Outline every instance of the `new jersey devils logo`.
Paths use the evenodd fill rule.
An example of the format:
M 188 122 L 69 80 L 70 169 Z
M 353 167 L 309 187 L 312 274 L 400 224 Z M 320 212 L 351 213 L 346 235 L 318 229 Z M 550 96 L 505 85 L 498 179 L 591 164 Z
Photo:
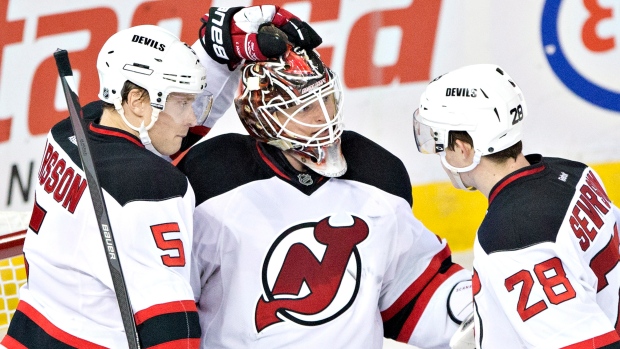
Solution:
M 299 324 L 310 326 L 323 324 L 336 318 L 348 309 L 354 301 L 359 289 L 361 274 L 361 260 L 356 246 L 368 237 L 368 225 L 361 218 L 353 217 L 353 224 L 348 226 L 331 226 L 328 217 L 316 223 L 306 223 L 295 226 L 287 230 L 274 242 L 263 264 L 262 273 L 264 296 L 258 300 L 255 316 L 256 330 L 260 332 L 269 326 L 287 319 Z

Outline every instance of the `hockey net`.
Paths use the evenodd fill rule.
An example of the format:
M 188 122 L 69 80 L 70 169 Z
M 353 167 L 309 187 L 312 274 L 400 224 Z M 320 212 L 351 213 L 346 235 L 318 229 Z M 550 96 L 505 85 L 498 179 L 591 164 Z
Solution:
M 22 212 L 2 211 L 0 214 L 0 300 L 0 339 L 4 336 L 17 305 L 19 298 L 19 289 L 26 281 L 26 273 L 22 249 L 30 216 L 30 212 Z

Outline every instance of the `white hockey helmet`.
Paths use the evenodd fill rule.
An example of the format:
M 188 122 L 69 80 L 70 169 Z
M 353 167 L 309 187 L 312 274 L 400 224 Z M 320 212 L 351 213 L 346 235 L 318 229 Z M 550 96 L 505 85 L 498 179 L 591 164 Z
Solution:
M 418 150 L 423 153 L 439 153 L 443 165 L 447 171 L 454 186 L 460 189 L 475 189 L 464 185 L 459 173 L 469 172 L 478 165 L 482 156 L 499 152 L 512 146 L 521 140 L 522 119 L 528 114 L 522 91 L 499 66 L 490 64 L 477 64 L 463 67 L 440 76 L 432 81 L 421 96 L 419 108 L 414 112 L 414 134 Z M 461 168 L 453 166 L 446 160 L 445 151 L 449 144 L 449 131 L 466 131 L 473 139 L 474 156 L 471 164 Z
M 290 48 L 287 52 L 277 59 L 264 62 L 250 62 L 243 66 L 240 92 L 235 99 L 235 107 L 242 122 L 249 134 L 258 140 L 275 146 L 286 152 L 317 173 L 329 177 L 338 177 L 346 172 L 347 165 L 341 151 L 340 138 L 344 127 L 342 109 L 342 89 L 337 75 L 326 66 L 315 51 L 298 48 Z M 296 114 L 314 103 L 319 105 L 324 117 L 324 123 L 316 124 L 307 124 L 297 119 Z M 313 128 L 317 131 L 308 136 L 291 131 L 292 125 L 300 125 Z M 324 104 L 327 98 L 333 98 L 334 106 L 333 112 Z M 290 114 L 286 110 L 294 106 L 299 106 L 294 113 Z M 283 116 L 285 121 L 280 120 L 278 115 Z
M 508 148 L 521 140 L 522 120 L 527 116 L 527 107 L 521 90 L 504 70 L 494 64 L 479 64 L 462 67 L 432 80 L 421 97 L 419 107 L 414 114 L 414 133 L 418 150 L 423 153 L 442 153 L 448 145 L 448 131 L 465 131 L 472 137 L 474 150 L 481 156 L 492 154 Z
M 180 93 L 195 94 L 196 98 L 193 104 L 193 110 L 196 115 L 198 124 L 203 124 L 209 114 L 212 100 L 211 96 L 206 90 L 206 70 L 200 62 L 194 51 L 186 44 L 178 39 L 175 35 L 160 27 L 152 25 L 139 25 L 118 32 L 109 38 L 103 46 L 98 56 L 97 65 L 100 81 L 99 98 L 105 102 L 113 104 L 127 125 L 133 129 L 140 132 L 143 139 L 143 130 L 150 129 L 165 106 L 166 100 L 171 93 Z M 126 81 L 130 81 L 148 91 L 153 112 L 150 125 L 137 128 L 127 122 L 121 107 L 121 91 Z

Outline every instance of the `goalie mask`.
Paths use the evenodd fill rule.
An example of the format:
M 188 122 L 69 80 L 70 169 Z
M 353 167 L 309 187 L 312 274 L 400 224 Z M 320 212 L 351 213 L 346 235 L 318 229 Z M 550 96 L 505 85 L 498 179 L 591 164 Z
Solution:
M 338 177 L 345 173 L 347 166 L 340 147 L 340 137 L 343 131 L 342 102 L 342 90 L 337 76 L 321 61 L 316 52 L 297 48 L 289 50 L 278 59 L 265 62 L 249 62 L 242 67 L 242 80 L 239 94 L 235 99 L 235 107 L 244 126 L 250 135 L 258 140 L 275 146 L 289 154 L 315 172 L 328 177 Z
M 499 66 L 488 64 L 477 64 L 468 66 L 452 71 L 433 80 L 422 94 L 419 107 L 414 113 L 414 132 L 417 148 L 422 153 L 436 153 L 440 155 L 445 168 L 451 172 L 451 178 L 456 188 L 465 189 L 458 173 L 471 171 L 476 167 L 482 156 L 499 152 L 512 146 L 521 140 L 522 120 L 527 114 L 526 104 L 521 90 Z M 473 163 L 467 167 L 457 168 L 449 164 L 445 158 L 445 148 L 449 145 L 449 131 L 465 131 L 471 136 L 475 153 Z
M 169 97 L 173 98 L 180 93 L 192 98 L 192 110 L 197 118 L 197 124 L 202 125 L 211 111 L 212 97 L 206 89 L 206 71 L 191 48 L 171 33 L 162 28 L 151 25 L 140 25 L 120 31 L 109 38 L 103 46 L 98 56 L 97 65 L 100 81 L 99 98 L 104 101 L 113 105 L 127 126 L 134 130 L 139 132 L 142 143 L 148 148 L 153 150 L 148 132 L 157 120 L 160 112 L 165 109 Z M 121 90 L 127 80 L 147 90 L 153 110 L 150 124 L 137 127 L 129 123 L 123 112 Z

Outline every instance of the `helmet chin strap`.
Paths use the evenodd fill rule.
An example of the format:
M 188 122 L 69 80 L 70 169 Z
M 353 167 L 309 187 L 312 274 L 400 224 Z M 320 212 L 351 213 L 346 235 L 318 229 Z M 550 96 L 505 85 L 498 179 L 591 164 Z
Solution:
M 114 103 L 115 109 L 119 114 L 126 125 L 133 130 L 137 131 L 142 144 L 146 147 L 145 148 L 157 155 L 169 161 L 171 161 L 170 157 L 162 154 L 157 151 L 152 144 L 148 131 L 152 128 L 154 124 L 158 119 L 159 114 L 161 110 L 157 108 L 152 108 L 151 121 L 148 126 L 144 126 L 144 121 L 142 121 L 139 127 L 132 125 L 126 118 L 119 98 Z
M 439 154 L 443 165 L 446 169 L 450 171 L 449 173 L 452 184 L 458 189 L 468 190 L 470 191 L 474 191 L 477 189 L 474 187 L 466 187 L 463 182 L 461 178 L 460 173 L 468 172 L 474 169 L 480 162 L 482 154 L 483 153 L 476 149 L 473 160 L 471 164 L 465 167 L 460 168 L 450 165 L 447 161 L 445 152 L 440 152 Z

